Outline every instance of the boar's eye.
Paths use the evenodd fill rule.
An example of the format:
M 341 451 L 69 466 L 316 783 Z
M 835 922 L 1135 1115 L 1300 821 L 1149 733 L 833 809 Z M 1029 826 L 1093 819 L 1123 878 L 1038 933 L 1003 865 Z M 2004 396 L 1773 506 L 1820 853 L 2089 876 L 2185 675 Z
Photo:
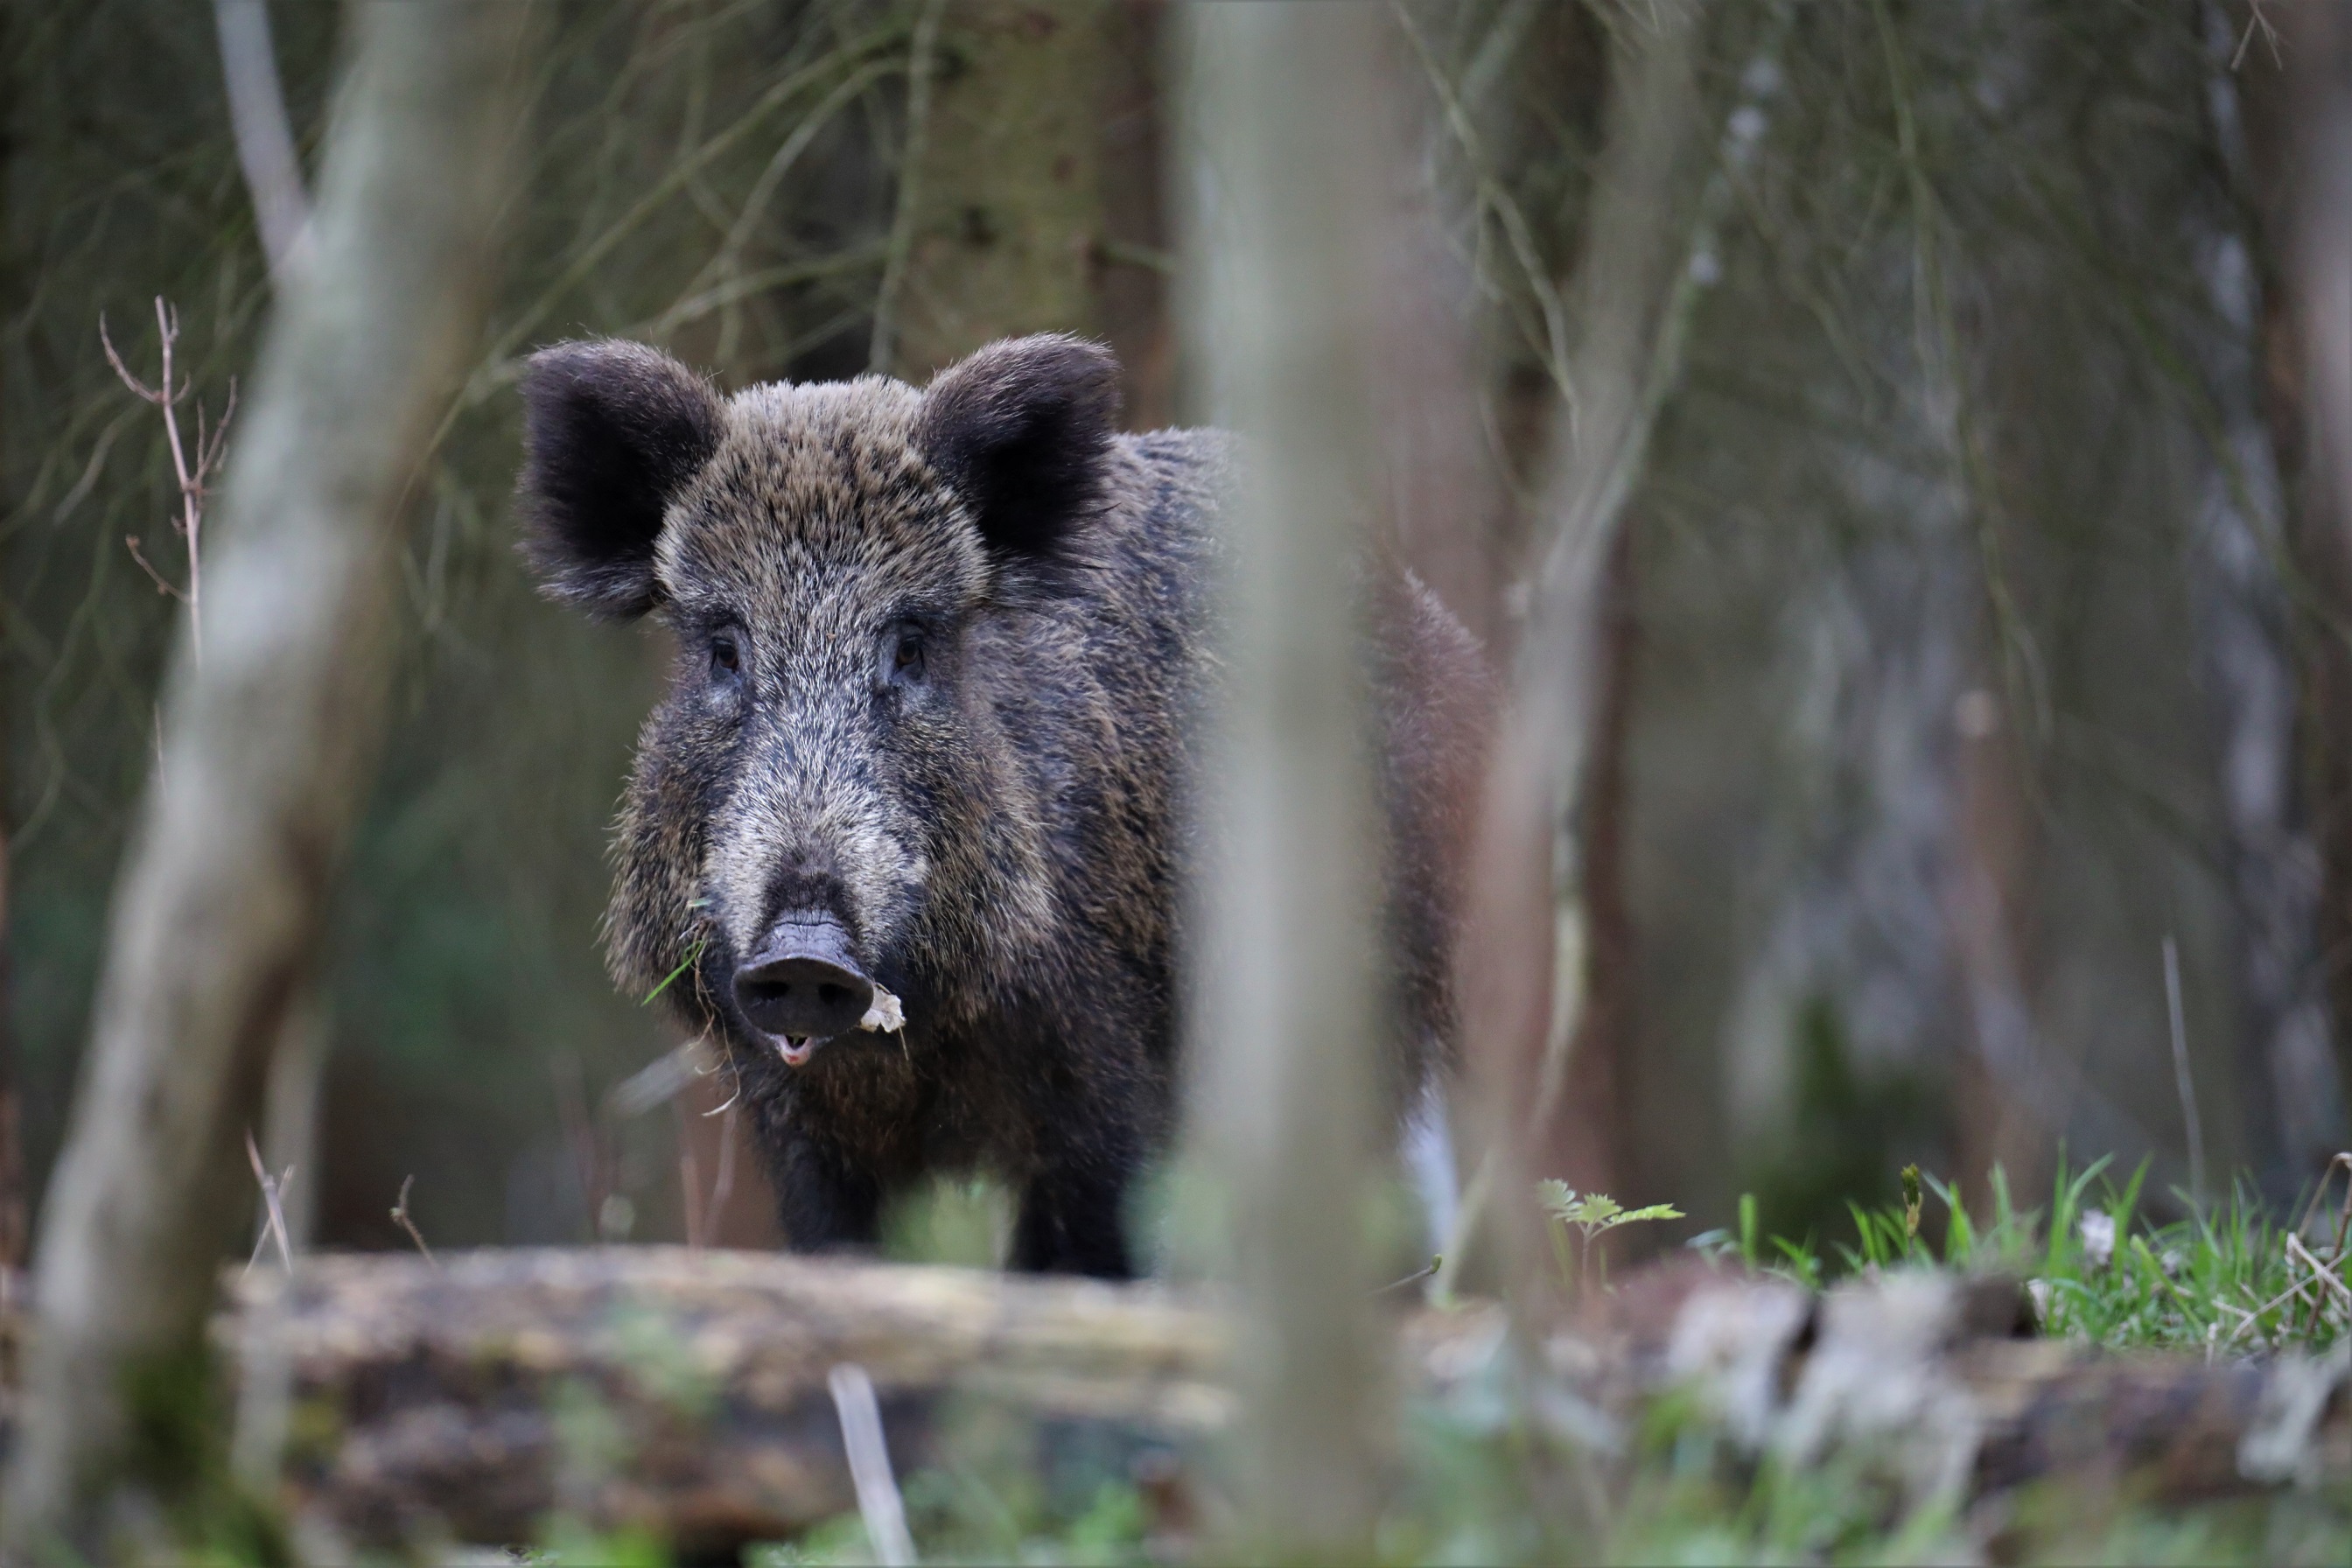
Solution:
M 740 668 L 740 653 L 736 640 L 732 634 L 721 633 L 712 638 L 710 646 L 710 668 L 714 677 L 721 677 L 738 672 Z
M 907 624 L 894 629 L 889 646 L 888 674 L 891 680 L 901 683 L 919 682 L 923 678 L 925 667 L 924 637 L 920 628 Z

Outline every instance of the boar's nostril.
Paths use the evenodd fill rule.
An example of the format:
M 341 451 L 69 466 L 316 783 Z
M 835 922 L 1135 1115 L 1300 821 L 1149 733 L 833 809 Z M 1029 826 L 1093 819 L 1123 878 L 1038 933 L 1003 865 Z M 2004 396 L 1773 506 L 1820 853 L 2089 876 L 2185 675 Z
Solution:
M 752 1026 L 772 1037 L 825 1039 L 855 1028 L 871 1004 L 874 987 L 849 950 L 846 931 L 834 916 L 799 912 L 778 921 L 762 945 L 736 973 L 732 987 L 739 1008 Z

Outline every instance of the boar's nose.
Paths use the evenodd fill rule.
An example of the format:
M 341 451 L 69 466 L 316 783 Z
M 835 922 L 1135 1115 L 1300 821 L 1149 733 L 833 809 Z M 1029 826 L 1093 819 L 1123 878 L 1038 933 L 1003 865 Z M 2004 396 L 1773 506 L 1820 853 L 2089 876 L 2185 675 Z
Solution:
M 814 910 L 787 914 L 773 926 L 761 946 L 736 973 L 732 987 L 740 1009 L 753 1026 L 770 1036 L 805 1040 L 828 1038 L 854 1028 L 871 1005 L 874 987 L 850 952 L 846 931 L 834 916 Z

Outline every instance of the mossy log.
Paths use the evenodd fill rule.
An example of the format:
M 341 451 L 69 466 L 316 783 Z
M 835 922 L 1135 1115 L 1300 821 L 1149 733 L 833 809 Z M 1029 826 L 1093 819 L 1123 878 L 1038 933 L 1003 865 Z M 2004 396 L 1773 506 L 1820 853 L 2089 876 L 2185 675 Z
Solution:
M 892 1457 L 901 1476 L 932 1458 L 947 1413 L 969 1397 L 1145 1455 L 1160 1489 L 1229 1417 L 1224 1322 L 1210 1298 L 1169 1289 L 751 1253 L 633 1248 L 483 1251 L 427 1261 L 394 1254 L 309 1258 L 291 1277 L 261 1268 L 238 1281 L 215 1332 L 237 1371 L 240 1463 L 262 1460 L 316 1542 L 524 1542 L 558 1512 L 595 1527 L 635 1526 L 695 1552 L 783 1536 L 856 1506 L 827 1374 L 844 1362 L 863 1366 L 877 1387 Z M 2141 1498 L 2183 1500 L 2287 1486 L 2352 1483 L 2352 1355 L 2207 1363 L 2199 1355 L 2111 1354 L 2031 1336 L 2029 1302 L 2014 1282 L 1898 1275 L 1813 1297 L 1790 1285 L 1682 1262 L 1630 1274 L 1622 1287 L 1542 1336 L 1531 1373 L 1493 1305 L 1398 1310 L 1401 1374 L 1408 1396 L 1443 1403 L 1496 1387 L 1524 1394 L 1530 1421 L 1619 1452 L 1651 1399 L 1674 1388 L 1738 1451 L 1805 1460 L 1860 1453 L 1907 1494 L 1991 1493 L 2056 1475 L 2131 1486 Z

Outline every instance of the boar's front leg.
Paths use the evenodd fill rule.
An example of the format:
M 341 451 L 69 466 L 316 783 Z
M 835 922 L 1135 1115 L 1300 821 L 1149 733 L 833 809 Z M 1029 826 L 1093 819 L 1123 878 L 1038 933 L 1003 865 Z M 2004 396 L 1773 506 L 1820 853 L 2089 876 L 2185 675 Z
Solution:
M 1062 1166 L 1033 1176 L 1023 1194 L 1012 1247 L 1011 1266 L 1022 1271 L 1080 1274 L 1112 1279 L 1132 1279 L 1134 1271 L 1123 1230 L 1122 1215 L 1128 1173 L 1124 1169 L 1115 1173 Z
M 871 1173 L 845 1161 L 837 1152 L 803 1135 L 787 1142 L 773 1167 L 782 1225 L 789 1247 L 797 1253 L 874 1247 L 879 1240 L 880 1187 Z
M 1073 1095 L 1072 1102 L 1051 1107 L 1045 1118 L 1039 1163 L 1031 1170 L 1023 1191 L 1011 1250 L 1011 1267 L 1023 1271 L 1080 1274 L 1112 1279 L 1132 1279 L 1135 1271 L 1124 1231 L 1127 1192 L 1143 1160 L 1144 1144 L 1130 1105 L 1112 1095 Z

